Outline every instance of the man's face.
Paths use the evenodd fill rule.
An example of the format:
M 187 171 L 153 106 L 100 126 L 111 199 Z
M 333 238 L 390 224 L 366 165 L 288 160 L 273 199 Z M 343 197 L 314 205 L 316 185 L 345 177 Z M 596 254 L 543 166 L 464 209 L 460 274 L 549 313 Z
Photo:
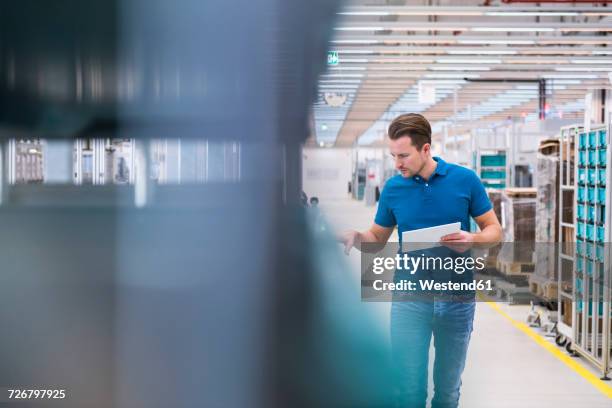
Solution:
M 418 174 L 424 167 L 427 161 L 430 148 L 430 144 L 425 144 L 420 152 L 412 143 L 411 138 L 406 135 L 395 140 L 388 139 L 391 156 L 395 159 L 395 168 L 399 170 L 404 178 L 408 178 Z

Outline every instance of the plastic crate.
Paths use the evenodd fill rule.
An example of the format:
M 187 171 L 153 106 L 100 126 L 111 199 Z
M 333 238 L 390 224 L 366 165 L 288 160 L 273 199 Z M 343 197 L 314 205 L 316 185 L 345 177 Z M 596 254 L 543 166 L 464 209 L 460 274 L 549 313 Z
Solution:
M 587 169 L 585 168 L 578 168 L 578 183 L 581 184 L 586 184 L 587 180 Z
M 505 179 L 506 177 L 506 173 L 505 171 L 487 170 L 482 170 L 481 173 L 481 178 L 490 179 Z
M 597 193 L 596 202 L 600 204 L 605 205 L 606 201 L 606 189 L 604 188 L 597 188 Z
M 587 191 L 587 202 L 591 204 L 596 203 L 596 196 L 597 198 L 596 189 L 594 188 L 588 188 Z
M 584 256 L 584 243 L 580 241 L 576 243 L 576 254 L 579 256 Z
M 591 150 L 592 149 L 596 148 L 597 144 L 597 132 L 593 131 L 590 131 L 588 135 L 588 146 Z
M 588 158 L 587 161 L 587 165 L 590 166 L 595 166 L 598 162 L 598 158 L 597 151 L 593 150 L 589 150 L 587 153 Z
M 577 257 L 576 259 L 575 266 L 576 272 L 582 273 L 584 270 L 584 258 L 580 257 Z
M 596 231 L 596 238 L 597 242 L 604 242 L 605 240 L 605 228 L 601 226 L 597 226 Z
M 585 218 L 585 206 L 582 204 L 578 204 L 576 208 L 577 208 L 577 219 L 584 220 Z
M 502 189 L 506 187 L 505 182 L 492 182 L 488 181 L 484 180 L 486 181 L 482 181 L 485 188 L 493 188 Z
M 594 230 L 594 226 L 590 224 L 586 224 L 585 232 L 586 238 L 587 240 L 592 241 L 593 241 L 595 237 Z M 590 254 L 590 252 L 587 244 L 587 254 Z
M 600 147 L 605 147 L 607 144 L 606 130 L 604 129 L 598 131 L 598 143 Z
M 579 149 L 586 149 L 587 145 L 587 134 L 585 133 L 580 133 L 578 137 L 579 143 Z
M 600 149 L 602 150 L 598 150 L 598 166 L 601 167 L 606 167 L 607 162 L 606 158 L 607 150 L 605 149 Z
M 592 276 L 593 274 L 593 263 L 589 261 L 587 261 L 585 267 L 585 271 L 588 276 Z
M 577 190 L 578 191 L 577 196 L 577 200 L 580 202 L 584 202 L 586 198 L 586 192 L 585 194 L 586 188 L 584 187 L 579 186 Z
M 587 174 L 588 172 L 588 177 L 587 179 L 589 184 L 594 185 L 598 184 L 597 183 L 598 175 L 597 169 L 591 168 L 589 168 Z
M 583 288 L 582 279 L 577 277 L 576 279 L 575 286 L 576 286 L 575 288 L 577 292 L 582 293 Z M 578 303 L 579 304 L 583 302 L 577 302 L 576 306 L 578 307 Z
M 578 165 L 581 166 L 585 166 L 586 164 L 586 151 L 582 151 L 582 150 L 578 152 Z
M 589 242 L 585 242 L 585 256 L 588 258 L 594 259 L 594 257 L 593 244 Z
M 596 248 L 596 260 L 599 262 L 604 262 L 604 252 L 605 250 L 603 245 L 597 245 Z
M 607 185 L 606 184 L 606 170 L 604 169 L 598 169 L 598 185 L 603 186 Z
M 577 238 L 582 239 L 586 238 L 585 237 L 584 232 L 584 223 L 578 222 L 576 225 L 576 234 Z
M 590 205 L 586 207 L 586 220 L 591 223 L 595 221 L 595 207 Z
M 506 156 L 504 155 L 482 155 L 481 158 L 481 166 L 505 166 L 506 164 Z

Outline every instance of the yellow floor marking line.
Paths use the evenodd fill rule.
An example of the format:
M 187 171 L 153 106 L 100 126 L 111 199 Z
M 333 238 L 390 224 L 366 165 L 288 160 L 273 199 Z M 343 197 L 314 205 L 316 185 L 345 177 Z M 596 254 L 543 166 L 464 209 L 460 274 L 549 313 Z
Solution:
M 562 351 L 554 345 L 538 334 L 526 324 L 518 321 L 514 319 L 502 310 L 500 306 L 496 302 L 490 301 L 485 301 L 486 304 L 505 318 L 510 321 L 512 325 L 524 333 L 538 344 L 549 352 L 585 379 L 599 391 L 612 400 L 612 387 L 601 380 L 591 372 L 578 363 L 571 357 Z

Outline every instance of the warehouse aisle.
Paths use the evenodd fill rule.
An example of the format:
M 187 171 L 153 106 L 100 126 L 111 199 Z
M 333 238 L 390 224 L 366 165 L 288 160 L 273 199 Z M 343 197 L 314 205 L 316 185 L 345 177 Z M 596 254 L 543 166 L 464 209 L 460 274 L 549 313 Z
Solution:
M 478 302 L 474 328 L 463 379 L 461 406 L 469 408 L 513 408 L 517 407 L 560 408 L 609 408 L 612 404 L 612 399 L 607 397 L 584 378 L 514 326 L 508 319 L 486 303 Z M 370 226 L 375 214 L 375 207 L 365 207 L 363 202 L 358 202 L 348 198 L 328 200 L 322 197 L 320 205 L 327 220 L 338 231 L 349 228 L 363 230 Z M 510 306 L 501 303 L 499 308 L 515 321 L 524 322 L 528 311 L 528 306 Z M 381 324 L 388 332 L 390 303 L 370 303 L 372 309 L 380 319 Z M 353 249 L 348 258 L 353 270 L 355 279 L 359 281 L 359 252 Z M 595 370 L 580 359 L 573 359 L 589 371 L 597 375 Z M 430 389 L 432 384 L 430 375 Z M 396 235 L 391 239 L 397 239 Z

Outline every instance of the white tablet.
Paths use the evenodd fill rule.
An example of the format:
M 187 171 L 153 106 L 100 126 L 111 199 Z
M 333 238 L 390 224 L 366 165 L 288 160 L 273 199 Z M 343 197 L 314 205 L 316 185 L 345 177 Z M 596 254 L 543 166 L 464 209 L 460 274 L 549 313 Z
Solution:
M 408 231 L 404 231 L 402 234 L 402 244 L 411 243 L 428 244 L 424 247 L 420 244 L 418 249 L 420 249 L 433 247 L 438 245 L 441 238 L 446 235 L 458 232 L 461 230 L 461 223 L 458 222 L 448 224 Z M 402 250 L 406 250 L 409 248 L 404 248 L 404 244 Z

